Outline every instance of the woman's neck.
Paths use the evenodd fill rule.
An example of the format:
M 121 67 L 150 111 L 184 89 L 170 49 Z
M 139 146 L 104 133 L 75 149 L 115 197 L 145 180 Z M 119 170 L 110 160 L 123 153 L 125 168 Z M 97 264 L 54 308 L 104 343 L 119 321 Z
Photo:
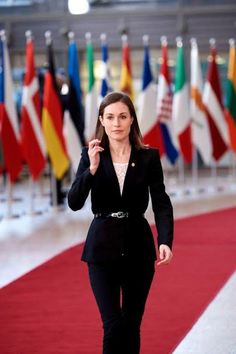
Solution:
M 120 143 L 121 142 L 110 142 L 109 146 L 113 162 L 122 163 L 127 163 L 129 160 L 131 149 L 131 145 L 129 141 L 125 142 L 124 144 L 124 142 Z

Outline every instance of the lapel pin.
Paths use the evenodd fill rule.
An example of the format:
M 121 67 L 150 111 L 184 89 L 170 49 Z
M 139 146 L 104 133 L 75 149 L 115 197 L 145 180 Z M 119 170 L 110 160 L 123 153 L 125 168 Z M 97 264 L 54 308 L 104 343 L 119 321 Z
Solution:
M 132 164 L 131 162 L 131 166 L 134 167 L 135 165 L 134 161 Z

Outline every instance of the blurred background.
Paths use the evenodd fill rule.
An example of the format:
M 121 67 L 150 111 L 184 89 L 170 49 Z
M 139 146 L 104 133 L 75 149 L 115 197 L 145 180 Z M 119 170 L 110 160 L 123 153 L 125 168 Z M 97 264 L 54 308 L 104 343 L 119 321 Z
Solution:
M 104 95 L 112 90 L 121 90 L 130 95 L 135 105 L 145 143 L 159 148 L 163 165 L 166 188 L 174 206 L 175 220 L 229 208 L 236 213 L 236 54 L 235 44 L 236 22 L 236 0 L 87 0 L 0 0 L 0 188 L 0 286 L 4 289 L 14 281 L 72 246 L 83 243 L 92 217 L 89 199 L 80 213 L 74 213 L 68 209 L 66 198 L 68 190 L 74 178 L 80 157 L 81 149 L 93 136 L 98 105 Z M 208 326 L 208 334 L 200 329 L 194 334 L 189 336 L 177 353 L 210 354 L 236 354 L 235 319 L 231 314 L 236 305 L 232 298 L 231 308 L 218 313 L 217 322 L 207 316 L 203 326 Z M 147 211 L 148 221 L 154 223 L 150 205 Z M 215 337 L 207 343 L 207 335 L 213 331 Z M 163 129 L 168 131 L 169 140 L 164 136 Z M 228 319 L 233 323 L 231 327 L 223 321 Z M 224 298 L 219 306 L 223 309 Z

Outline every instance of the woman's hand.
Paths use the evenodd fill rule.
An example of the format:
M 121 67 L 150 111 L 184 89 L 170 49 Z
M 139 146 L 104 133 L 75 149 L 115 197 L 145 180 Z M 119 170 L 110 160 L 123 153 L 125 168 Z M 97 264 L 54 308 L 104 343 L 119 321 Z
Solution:
M 156 264 L 159 265 L 165 265 L 169 264 L 173 256 L 171 249 L 167 245 L 163 244 L 161 244 L 159 248 L 159 255 L 160 261 Z
M 93 176 L 95 174 L 99 165 L 100 161 L 100 151 L 101 153 L 104 149 L 101 147 L 99 145 L 101 141 L 97 139 L 93 139 L 93 140 L 89 142 L 88 155 L 89 155 L 90 165 L 90 172 Z

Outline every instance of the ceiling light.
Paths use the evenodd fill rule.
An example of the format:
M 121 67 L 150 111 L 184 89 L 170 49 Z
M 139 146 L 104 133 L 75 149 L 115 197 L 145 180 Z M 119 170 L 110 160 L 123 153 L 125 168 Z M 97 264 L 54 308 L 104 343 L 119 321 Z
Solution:
M 70 13 L 74 15 L 84 14 L 88 12 L 89 10 L 89 4 L 88 0 L 68 0 L 68 8 Z

